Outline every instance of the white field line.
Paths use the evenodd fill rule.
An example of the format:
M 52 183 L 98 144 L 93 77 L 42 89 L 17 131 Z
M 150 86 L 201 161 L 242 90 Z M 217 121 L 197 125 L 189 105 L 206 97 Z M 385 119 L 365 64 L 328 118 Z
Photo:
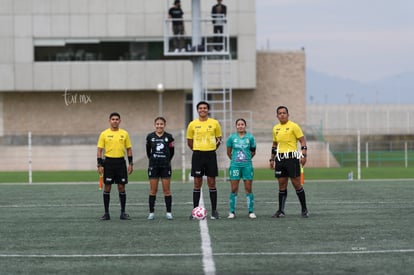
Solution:
M 211 245 L 211 241 L 208 228 L 207 220 L 207 216 L 206 219 L 200 221 L 199 224 L 200 229 L 201 241 L 202 258 L 204 274 L 209 275 L 215 275 L 216 273 L 215 263 L 213 258 L 213 254 Z M 205 207 L 202 188 L 201 187 L 200 206 Z
M 196 257 L 203 256 L 203 265 L 205 274 L 215 274 L 215 264 L 213 258 L 215 256 L 272 256 L 295 255 L 333 255 L 356 254 L 394 254 L 399 253 L 401 254 L 414 253 L 414 249 L 375 250 L 365 250 L 365 248 L 358 248 L 351 251 L 321 251 L 281 252 L 258 252 L 218 253 L 212 253 L 210 236 L 208 231 L 207 220 L 200 221 L 200 231 L 202 242 L 201 246 L 202 250 L 202 253 L 175 253 L 167 254 L 163 253 L 155 254 L 156 253 L 142 254 L 0 254 L 0 258 L 77 258 L 116 257 Z M 90 207 L 101 206 L 101 202 L 96 204 L 56 204 L 38 205 L 34 204 L 30 205 L 0 205 L 0 208 L 21 208 L 44 207 Z M 395 202 L 379 201 L 374 202 L 336 201 L 330 201 L 328 202 L 313 202 L 312 204 L 384 204 L 395 204 Z M 200 205 L 204 207 L 203 195 L 201 193 Z M 77 182 L 78 183 L 57 183 L 60 184 L 86 184 Z M 398 204 L 410 204 L 413 202 L 400 202 Z M 146 203 L 130 204 L 128 205 L 146 205 Z M 267 204 L 273 204 L 277 202 L 261 202 Z M 184 204 L 191 204 L 192 202 L 181 203 Z M 13 183 L 9 185 L 17 185 Z M 142 184 L 147 184 L 146 182 Z M 9 184 L 1 184 L 5 185 Z
M 361 254 L 405 254 L 414 253 L 414 248 L 412 249 L 404 249 L 382 250 L 366 250 L 344 251 L 309 251 L 287 252 L 249 252 L 227 253 L 213 253 L 212 256 L 264 256 L 303 255 L 339 255 L 352 254 L 356 255 Z M 0 254 L 0 258 L 89 258 L 106 257 L 110 258 L 119 257 L 198 257 L 203 255 L 199 253 L 169 253 L 171 254 L 161 253 L 158 254 L 154 253 L 150 253 L 146 254 L 145 253 L 141 254 Z
M 93 207 L 102 206 L 102 203 L 91 203 L 87 204 L 8 204 L 0 205 L 0 208 L 32 208 L 36 207 L 43 208 L 54 207 L 52 208 L 61 207 L 65 207 L 63 208 L 72 207 Z M 310 203 L 313 205 L 322 205 L 333 204 L 338 205 L 342 204 L 346 205 L 347 204 L 356 205 L 360 204 L 361 205 L 369 204 L 376 205 L 387 204 L 398 205 L 413 204 L 414 200 L 412 201 L 401 201 L 397 202 L 393 201 L 360 201 L 358 202 L 349 200 L 347 201 L 320 201 Z M 128 203 L 128 206 L 147 206 L 146 202 L 141 203 Z M 277 204 L 277 200 L 271 201 L 255 202 L 258 204 Z M 174 202 L 175 205 L 192 205 L 192 202 Z M 296 205 L 298 202 L 293 201 L 289 202 L 286 202 L 286 204 L 292 204 Z M 227 202 L 223 203 L 217 203 L 220 204 L 227 204 Z M 200 201 L 201 204 L 201 198 Z

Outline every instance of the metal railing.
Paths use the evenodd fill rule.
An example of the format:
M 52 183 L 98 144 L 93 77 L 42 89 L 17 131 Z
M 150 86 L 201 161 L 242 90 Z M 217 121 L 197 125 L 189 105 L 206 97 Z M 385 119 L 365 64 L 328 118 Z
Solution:
M 229 27 L 228 22 L 221 24 L 223 31 L 222 33 L 214 33 L 213 30 L 214 25 L 211 18 L 207 19 L 203 18 L 199 20 L 201 31 L 200 35 L 201 37 L 201 44 L 196 44 L 192 42 L 192 27 L 193 19 L 171 19 L 169 18 L 164 20 L 164 56 L 206 56 L 229 55 L 230 49 Z M 184 23 L 184 34 L 173 34 L 172 23 L 178 21 Z M 180 47 L 174 47 L 173 44 L 174 41 L 182 46 Z M 224 16 L 221 15 L 221 21 L 225 20 Z M 215 20 L 219 20 L 217 17 Z

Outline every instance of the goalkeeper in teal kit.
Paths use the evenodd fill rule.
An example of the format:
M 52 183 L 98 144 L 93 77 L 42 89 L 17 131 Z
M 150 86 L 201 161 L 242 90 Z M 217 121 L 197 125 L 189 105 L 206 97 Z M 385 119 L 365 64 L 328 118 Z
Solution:
M 229 175 L 231 186 L 231 191 L 229 199 L 229 205 L 230 209 L 228 219 L 234 219 L 236 215 L 235 212 L 238 192 L 238 188 L 240 180 L 243 179 L 244 182 L 246 198 L 248 210 L 248 217 L 252 219 L 256 218 L 254 211 L 254 196 L 252 190 L 252 186 L 254 171 L 252 161 L 256 151 L 256 142 L 254 136 L 250 133 L 246 131 L 246 121 L 242 118 L 238 118 L 235 123 L 237 131 L 230 136 L 226 141 L 227 151 L 227 155 L 230 159 Z

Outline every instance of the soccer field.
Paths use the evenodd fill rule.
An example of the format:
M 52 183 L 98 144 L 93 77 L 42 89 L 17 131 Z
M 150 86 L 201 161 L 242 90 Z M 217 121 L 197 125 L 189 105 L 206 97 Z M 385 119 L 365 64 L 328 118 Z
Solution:
M 414 267 L 414 186 L 412 181 L 396 180 L 373 181 L 306 181 L 305 187 L 310 215 L 308 219 L 301 218 L 299 203 L 293 188 L 289 185 L 285 219 L 270 218 L 277 208 L 277 187 L 275 182 L 263 181 L 254 183 L 256 220 L 250 220 L 247 216 L 246 200 L 243 192 L 239 193 L 235 220 L 227 220 L 229 183 L 218 182 L 219 211 L 222 217 L 218 220 L 193 221 L 188 219 L 192 206 L 192 183 L 172 183 L 174 220 L 165 220 L 165 210 L 162 192 L 158 192 L 155 221 L 147 221 L 148 207 L 148 183 L 132 183 L 127 185 L 127 211 L 133 219 L 125 221 L 119 219 L 119 206 L 116 188 L 111 192 L 111 221 L 98 220 L 103 213 L 102 194 L 96 183 L 14 184 L 0 184 L 0 274 L 412 274 Z M 208 193 L 204 188 L 204 202 L 208 211 L 210 207 Z

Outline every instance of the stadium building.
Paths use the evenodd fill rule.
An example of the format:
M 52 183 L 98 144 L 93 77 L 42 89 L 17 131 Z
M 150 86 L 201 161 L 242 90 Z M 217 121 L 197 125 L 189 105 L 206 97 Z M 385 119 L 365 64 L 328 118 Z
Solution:
M 193 97 L 208 100 L 212 105 L 212 116 L 222 121 L 225 135 L 234 130 L 233 121 L 240 116 L 246 118 L 250 131 L 264 138 L 259 150 L 264 152 L 263 160 L 257 158 L 257 166 L 262 161 L 267 165 L 268 152 L 271 142 L 271 129 L 276 121 L 275 108 L 279 105 L 287 105 L 291 113 L 291 119 L 305 125 L 305 52 L 301 49 L 273 52 L 256 50 L 256 23 L 255 0 L 223 1 L 228 10 L 223 32 L 218 42 L 221 49 L 217 50 L 210 9 L 217 1 L 181 0 L 184 16 L 185 34 L 178 37 L 171 32 L 172 19 L 168 19 L 168 11 L 174 1 L 132 0 L 0 0 L 0 41 L 2 48 L 0 55 L 0 144 L 6 159 L 15 161 L 0 164 L 2 170 L 27 170 L 27 152 L 27 145 L 31 142 L 34 148 L 32 152 L 34 170 L 74 169 L 86 170 L 95 169 L 95 154 L 97 137 L 100 131 L 108 127 L 108 114 L 116 110 L 122 117 L 122 127 L 129 131 L 134 141 L 134 153 L 138 162 L 145 168 L 144 137 L 153 127 L 153 119 L 162 114 L 167 120 L 167 130 L 175 135 L 178 141 L 184 140 L 183 133 L 187 124 L 193 117 Z M 173 39 L 181 39 L 185 47 L 177 50 L 173 47 Z M 182 148 L 185 155 L 189 153 L 187 148 Z

